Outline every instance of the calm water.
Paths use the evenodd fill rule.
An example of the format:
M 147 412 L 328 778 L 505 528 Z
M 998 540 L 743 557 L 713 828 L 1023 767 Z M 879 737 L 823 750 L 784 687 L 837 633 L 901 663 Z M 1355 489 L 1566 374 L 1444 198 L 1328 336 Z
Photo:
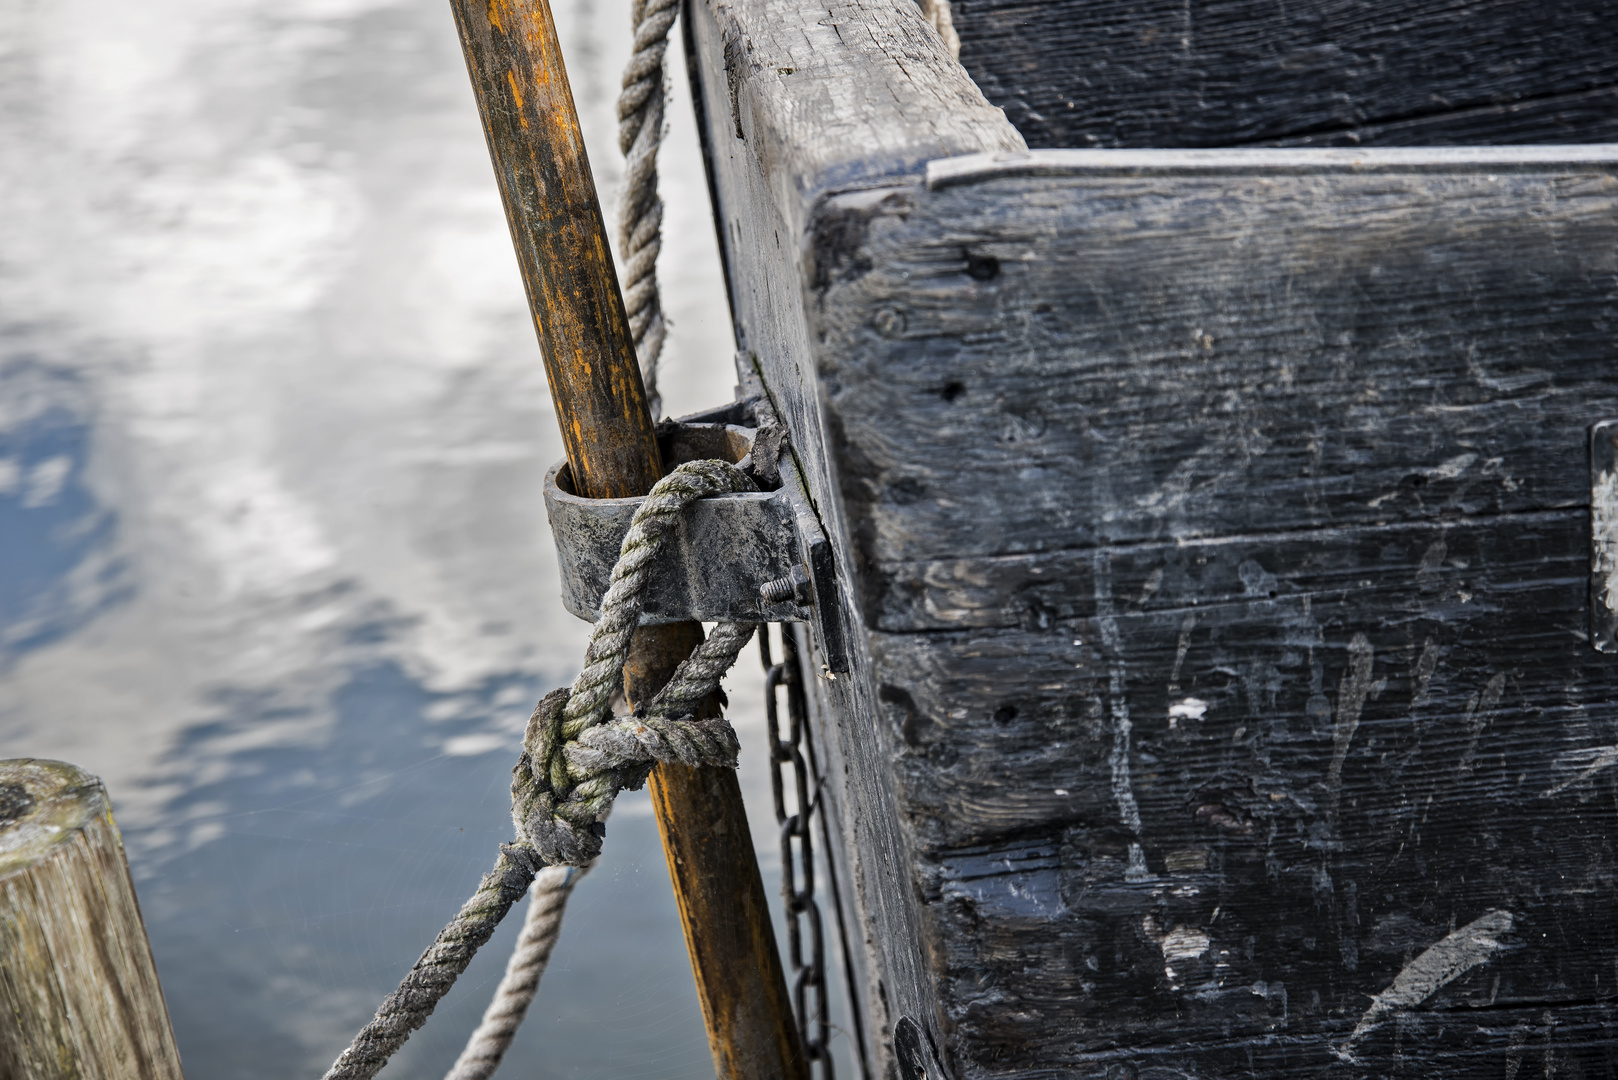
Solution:
M 539 484 L 562 451 L 449 12 L 442 0 L 0 0 L 0 755 L 61 757 L 103 776 L 117 806 L 188 1074 L 194 1079 L 317 1077 L 473 886 L 507 832 L 509 769 L 531 701 L 574 675 L 586 628 L 561 610 Z M 601 868 L 581 886 L 533 1014 L 502 1076 L 705 1077 L 712 1070 L 654 825 L 643 792 L 620 801 Z M 663 257 L 674 328 L 663 389 L 672 415 L 730 399 L 730 335 L 684 86 L 677 85 L 666 182 L 670 238 Z M 554 0 L 598 178 L 612 204 L 619 168 L 610 108 L 628 41 L 627 5 Z M 441 1076 L 488 998 L 517 927 L 514 918 L 384 1076 Z M 730 682 L 767 881 L 775 871 L 755 655 Z

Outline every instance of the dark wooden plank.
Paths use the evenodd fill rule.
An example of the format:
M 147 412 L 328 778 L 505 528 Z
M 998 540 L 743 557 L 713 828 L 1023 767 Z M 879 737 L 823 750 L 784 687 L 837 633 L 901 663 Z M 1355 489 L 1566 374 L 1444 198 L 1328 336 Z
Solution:
M 1381 168 L 1365 151 L 1302 168 L 1284 151 L 1240 169 L 1241 154 L 1183 160 L 1142 151 L 1122 162 L 1098 152 L 1023 158 L 1065 175 L 993 178 L 927 192 L 910 187 L 826 202 L 811 241 L 821 403 L 873 620 L 885 602 L 879 563 L 1574 507 L 1588 501 L 1584 434 L 1593 421 L 1618 413 L 1618 383 L 1610 328 L 1618 317 L 1618 186 L 1610 153 L 1587 167 L 1472 162 L 1451 168 L 1420 168 L 1405 151 Z
M 854 671 L 811 687 L 853 910 L 864 933 L 862 998 L 880 1051 L 901 1014 L 922 1022 L 961 1077 L 1465 1076 L 1612 1073 L 1614 803 L 1618 741 L 1611 667 L 1586 644 L 1586 428 L 1618 407 L 1610 335 L 1618 313 L 1618 190 L 1610 154 L 1581 163 L 1523 154 L 1422 161 L 1368 155 L 1091 162 L 1049 154 L 929 166 L 930 188 L 904 152 L 862 172 L 860 144 L 813 111 L 850 96 L 882 111 L 896 54 L 861 45 L 859 5 L 805 14 L 760 1 L 692 6 L 708 147 L 720 206 L 745 373 L 784 417 L 864 624 L 849 626 Z M 782 71 L 807 43 L 837 90 L 795 89 Z M 909 131 L 908 105 L 881 121 Z
M 1503 1061 L 1530 1015 L 1584 1028 L 1553 1052 L 1600 1066 L 1611 1038 L 1596 980 L 1611 979 L 1612 941 L 1579 930 L 1583 918 L 1612 921 L 1593 892 L 1613 873 L 1605 768 L 1577 779 L 1615 745 L 1614 671 L 1586 642 L 1588 424 L 1618 409 L 1607 328 L 1615 312 L 1612 164 L 1570 165 L 1531 155 L 1274 155 L 1097 157 L 1068 154 L 933 166 L 933 191 L 900 186 L 822 205 L 806 250 L 821 405 L 856 551 L 878 701 L 957 1067 L 966 1075 L 1226 1074 L 1356 1069 L 1363 1075 L 1466 1075 L 1479 1058 Z M 1454 1002 L 1434 987 L 1385 1024 L 1365 1020 L 1370 1003 L 1427 947 L 1489 912 L 1509 912 L 1516 935 L 1478 972 L 1509 987 L 1500 1027 L 1395 1046 L 1396 1033 Z M 1475 978 L 1445 990 L 1475 1004 Z
M 1340 129 L 1270 140 L 1271 146 L 1373 146 L 1558 145 L 1618 142 L 1618 86 L 1597 89 L 1496 105 L 1487 105 L 1395 121 L 1362 124 Z
M 1388 702 L 1366 706 L 1364 729 L 1382 707 L 1407 732 L 1465 716 L 1467 701 L 1500 670 L 1511 671 L 1511 693 L 1532 711 L 1618 717 L 1618 664 L 1589 648 L 1584 623 L 1588 557 L 1587 515 L 1580 510 L 1461 522 L 1262 536 L 1012 558 L 1019 571 L 996 580 L 964 561 L 953 566 L 974 592 L 957 611 L 1019 618 L 983 629 L 873 635 L 873 662 L 882 676 L 883 713 L 902 755 L 903 801 L 913 838 L 928 848 L 977 844 L 1066 821 L 1117 818 L 1111 782 L 1068 784 L 1089 769 L 1109 769 L 1112 698 L 1127 699 L 1139 738 L 1177 743 L 1245 727 L 1231 753 L 1265 753 L 1276 738 L 1313 762 L 1290 768 L 1317 778 L 1325 774 L 1333 745 L 1328 702 L 1339 686 L 1355 635 L 1366 634 Z M 1200 719 L 1174 720 L 1176 704 L 1196 698 Z M 1559 753 L 1554 728 L 1540 728 L 1541 751 Z M 961 594 L 935 584 L 937 596 L 959 600 Z M 990 591 L 1001 595 L 988 609 L 978 605 Z M 1196 768 L 1176 757 L 1176 770 Z
M 1405 0 L 1397 3 L 1318 0 L 1279 4 L 1266 0 L 952 0 L 952 15 L 966 69 L 1034 147 L 1201 147 L 1249 144 L 1306 137 L 1331 139 L 1352 133 L 1365 144 L 1600 142 L 1618 138 L 1618 122 L 1611 110 L 1579 95 L 1618 85 L 1618 21 L 1600 0 L 1524 4 L 1510 0 Z M 1498 105 L 1528 110 L 1489 114 Z
M 873 635 L 873 652 L 909 835 L 927 898 L 957 1062 L 966 1075 L 1105 1075 L 1108 1063 L 1194 1075 L 1481 1075 L 1479 1057 L 1503 1064 L 1527 1024 L 1544 1040 L 1548 1015 L 1566 1053 L 1607 1076 L 1618 1022 L 1605 1002 L 1614 997 L 1613 805 L 1618 783 L 1618 668 L 1583 640 L 1586 515 L 1556 512 L 1491 519 L 1024 557 L 1017 578 L 974 575 L 963 611 L 983 612 L 982 598 L 1052 585 L 1032 625 L 953 633 Z M 1486 912 L 1511 913 L 1499 954 L 1354 1039 L 1372 1001 L 1426 948 Z

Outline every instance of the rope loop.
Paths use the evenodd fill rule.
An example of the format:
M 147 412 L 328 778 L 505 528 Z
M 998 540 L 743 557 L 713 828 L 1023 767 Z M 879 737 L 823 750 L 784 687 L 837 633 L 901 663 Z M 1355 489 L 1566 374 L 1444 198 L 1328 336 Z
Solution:
M 653 701 L 630 717 L 612 718 L 610 705 L 622 686 L 622 671 L 634 630 L 639 623 L 650 566 L 687 506 L 708 495 L 755 490 L 752 480 L 736 466 L 718 459 L 683 464 L 657 483 L 637 511 L 623 541 L 582 668 L 571 689 L 552 691 L 534 709 L 525 733 L 523 753 L 513 771 L 512 808 L 514 826 L 547 864 L 583 866 L 599 855 L 605 828 L 599 822 L 621 789 L 638 790 L 656 762 L 735 767 L 738 746 L 733 730 L 723 717 L 698 719 L 693 713 L 698 703 L 712 693 L 753 631 L 749 624 L 720 624 L 680 667 Z
M 512 816 L 520 840 L 504 846 L 492 872 L 325 1075 L 325 1080 L 369 1080 L 428 1016 L 510 908 L 546 866 L 588 867 L 601 850 L 605 817 L 619 791 L 642 786 L 656 762 L 735 768 L 739 742 L 727 719 L 696 717 L 697 706 L 713 692 L 755 630 L 750 623 L 720 623 L 651 701 L 628 717 L 613 717 L 611 705 L 622 686 L 623 666 L 642 611 L 651 565 L 689 504 L 705 496 L 755 490 L 754 482 L 736 466 L 718 459 L 682 464 L 655 485 L 632 519 L 587 649 L 585 663 L 572 687 L 547 693 L 530 716 L 512 783 Z M 498 1062 L 532 991 L 531 987 L 503 1003 L 485 1039 L 457 1069 L 466 1077 L 487 1076 Z M 524 961 L 535 984 L 539 978 L 532 961 Z

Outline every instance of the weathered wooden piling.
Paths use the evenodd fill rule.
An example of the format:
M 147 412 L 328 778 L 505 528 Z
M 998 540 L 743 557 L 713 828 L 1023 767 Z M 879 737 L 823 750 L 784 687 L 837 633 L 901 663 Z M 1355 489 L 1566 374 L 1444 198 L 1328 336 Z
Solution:
M 182 1080 L 180 1061 L 120 837 L 105 790 L 98 779 L 67 763 L 19 758 L 0 762 L 0 1079 L 41 1080 Z

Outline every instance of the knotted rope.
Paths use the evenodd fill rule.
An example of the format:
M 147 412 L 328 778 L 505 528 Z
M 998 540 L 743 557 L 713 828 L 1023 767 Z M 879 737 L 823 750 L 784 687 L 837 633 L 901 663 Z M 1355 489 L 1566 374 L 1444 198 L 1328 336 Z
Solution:
M 514 824 L 547 863 L 581 866 L 600 854 L 603 830 L 598 820 L 621 789 L 638 789 L 656 761 L 734 767 L 738 745 L 727 720 L 693 718 L 689 709 L 713 692 L 753 630 L 745 624 L 720 624 L 680 667 L 650 705 L 629 717 L 608 721 L 611 701 L 622 686 L 622 668 L 641 613 L 649 566 L 686 505 L 704 496 L 754 489 L 752 481 L 734 465 L 718 460 L 684 464 L 657 484 L 637 512 L 623 542 L 581 670 L 570 691 L 555 691 L 541 700 L 530 719 L 512 787 Z
M 623 294 L 645 390 L 655 420 L 661 413 L 661 400 L 657 385 L 657 366 L 666 335 L 655 264 L 661 247 L 662 202 L 658 193 L 657 155 L 663 136 L 666 80 L 664 63 L 668 34 L 678 11 L 677 0 L 633 0 L 634 39 L 632 56 L 625 69 L 618 105 L 620 151 L 626 156 L 625 186 L 620 201 L 619 224 L 620 253 L 624 263 Z
M 530 718 L 512 784 L 512 815 L 520 840 L 503 846 L 493 869 L 325 1075 L 324 1080 L 370 1080 L 429 1015 L 511 907 L 546 865 L 585 867 L 600 853 L 604 829 L 601 822 L 619 790 L 639 788 L 656 762 L 735 767 L 738 742 L 725 718 L 696 718 L 692 711 L 712 693 L 754 631 L 749 624 L 721 623 L 681 666 L 650 704 L 629 717 L 613 718 L 609 706 L 622 685 L 622 668 L 642 610 L 650 566 L 686 507 L 703 496 L 753 490 L 754 484 L 737 466 L 715 460 L 683 464 L 657 483 L 637 511 L 622 545 L 581 670 L 571 689 L 553 691 L 542 699 Z M 514 1021 L 497 1046 L 498 1036 L 478 1051 L 489 1064 L 482 1077 L 492 1072 L 516 1028 Z

